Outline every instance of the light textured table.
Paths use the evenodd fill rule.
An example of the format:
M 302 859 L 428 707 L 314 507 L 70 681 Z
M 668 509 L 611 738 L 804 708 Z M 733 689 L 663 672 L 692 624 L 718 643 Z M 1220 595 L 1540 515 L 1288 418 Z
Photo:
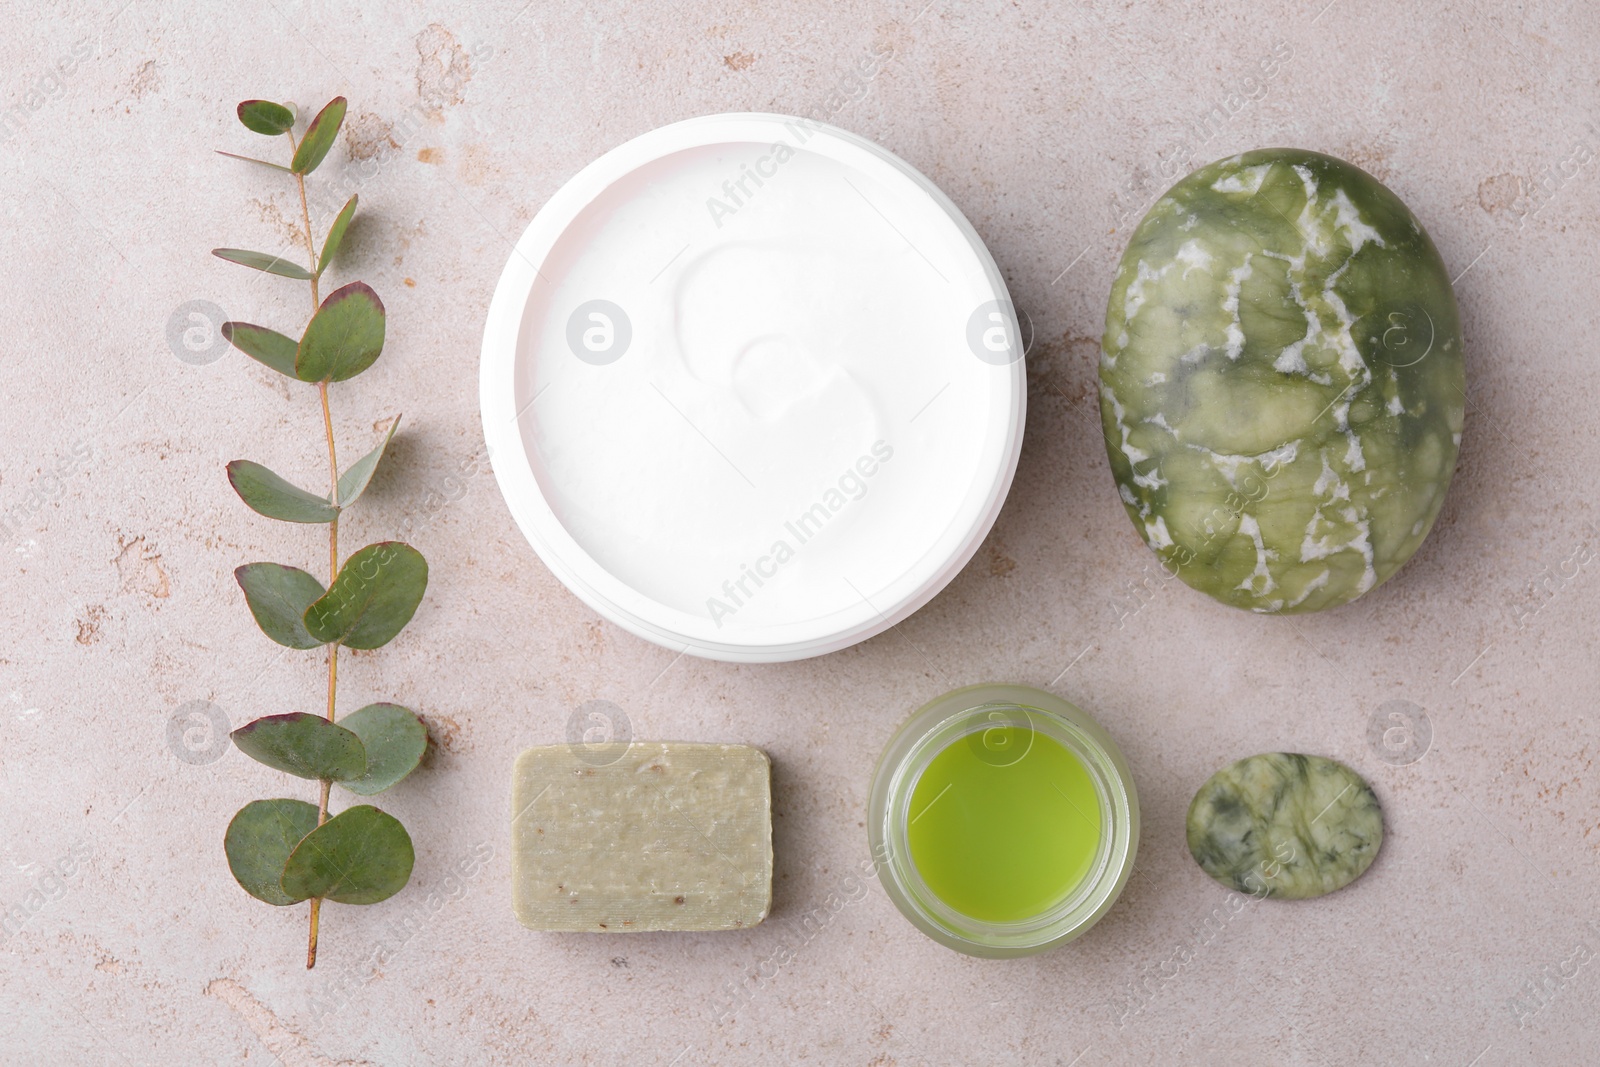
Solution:
M 1293 5 L 934 3 L 828 5 L 466 3 L 177 5 L 6 2 L 0 48 L 5 127 L 0 466 L 5 611 L 0 613 L 0 906 L 22 914 L 0 941 L 0 1060 L 83 1064 L 870 1063 L 1567 1065 L 1600 1062 L 1600 723 L 1600 565 L 1594 494 L 1600 202 L 1599 20 L 1585 2 L 1316 0 Z M 557 186 L 601 152 L 662 123 L 723 109 L 807 112 L 885 144 L 938 182 L 986 239 L 1033 328 L 1027 437 L 1015 486 L 989 542 L 942 595 L 890 634 L 818 661 L 737 667 L 677 657 L 601 621 L 547 573 L 515 528 L 489 473 L 448 480 L 483 447 L 476 400 L 479 327 L 512 240 Z M 1223 608 L 1163 577 L 1117 503 L 1097 425 L 1094 378 L 1103 303 L 1124 238 L 1172 167 L 1271 144 L 1319 149 L 1365 166 L 1415 209 L 1458 278 L 1470 388 L 1460 466 L 1436 531 L 1395 580 L 1353 605 L 1310 618 L 1265 618 Z M 304 972 L 305 907 L 276 910 L 249 899 L 230 878 L 219 843 L 229 816 L 249 798 L 315 791 L 191 734 L 169 744 L 169 721 L 189 701 L 214 702 L 235 725 L 260 714 L 317 707 L 324 679 L 315 655 L 280 654 L 253 626 L 229 572 L 252 558 L 323 567 L 320 532 L 259 520 L 228 490 L 221 464 L 241 455 L 315 479 L 324 460 L 315 395 L 234 354 L 196 366 L 168 346 L 169 315 L 204 299 L 247 321 L 299 321 L 304 288 L 212 260 L 211 246 L 287 247 L 299 208 L 282 177 L 211 153 L 257 147 L 231 115 L 235 101 L 262 95 L 314 106 L 340 92 L 352 101 L 348 130 L 316 181 L 356 173 L 364 214 L 339 277 L 367 279 L 389 305 L 390 344 L 374 371 L 336 390 L 334 417 L 349 450 L 396 410 L 407 416 L 391 461 L 346 527 L 351 547 L 412 525 L 434 579 L 413 626 L 384 651 L 345 657 L 343 700 L 399 699 L 426 714 L 436 743 L 422 771 L 383 799 L 418 842 L 413 884 L 388 904 L 325 910 L 321 963 Z M 862 815 L 872 762 L 897 723 L 934 694 L 983 679 L 1045 685 L 1095 713 L 1126 749 L 1145 807 L 1138 876 L 1108 918 L 1078 943 L 1026 961 L 962 958 L 919 935 L 859 871 L 868 854 Z M 507 880 L 508 772 L 521 747 L 561 741 L 572 710 L 593 699 L 624 708 L 638 737 L 755 743 L 775 761 L 776 905 L 768 922 L 735 935 L 539 936 L 513 921 Z M 1275 748 L 1331 755 L 1368 775 L 1389 817 L 1383 855 L 1356 886 L 1320 901 L 1230 906 L 1186 854 L 1182 815 L 1197 785 L 1227 760 Z M 1420 761 L 1392 766 L 1367 731 L 1392 700 L 1422 708 L 1433 736 Z M 887 50 L 864 83 L 850 71 Z

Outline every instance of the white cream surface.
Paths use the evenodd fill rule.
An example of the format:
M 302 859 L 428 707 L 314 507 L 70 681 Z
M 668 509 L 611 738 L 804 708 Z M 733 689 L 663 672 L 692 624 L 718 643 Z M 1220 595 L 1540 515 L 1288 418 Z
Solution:
M 1012 370 L 978 358 L 969 342 L 969 320 L 994 293 L 980 254 L 942 206 L 915 186 L 807 148 L 800 129 L 777 143 L 712 144 L 665 155 L 613 182 L 576 215 L 540 265 L 520 334 L 516 388 L 522 438 L 541 492 L 564 530 L 606 571 L 660 605 L 709 621 L 729 638 L 861 607 L 917 568 L 938 565 L 928 554 L 954 536 L 999 465 L 994 409 Z M 607 364 L 578 358 L 569 342 L 569 319 L 590 300 L 606 300 L 623 311 L 632 335 L 622 355 Z M 616 322 L 585 320 L 602 346 Z

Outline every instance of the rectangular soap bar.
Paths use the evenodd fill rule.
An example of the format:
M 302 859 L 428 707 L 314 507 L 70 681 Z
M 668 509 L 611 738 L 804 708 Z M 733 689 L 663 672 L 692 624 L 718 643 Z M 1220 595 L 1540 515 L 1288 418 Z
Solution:
M 770 909 L 772 872 L 770 762 L 761 750 L 748 746 L 694 743 L 633 742 L 611 762 L 599 761 L 590 750 L 564 744 L 525 749 L 515 764 L 512 794 L 512 856 L 513 908 L 518 919 L 531 929 L 562 932 L 699 931 L 745 928 L 763 921 Z

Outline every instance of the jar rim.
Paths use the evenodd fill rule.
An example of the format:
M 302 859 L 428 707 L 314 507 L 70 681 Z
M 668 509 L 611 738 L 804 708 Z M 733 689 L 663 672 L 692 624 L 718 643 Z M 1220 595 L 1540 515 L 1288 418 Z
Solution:
M 918 928 L 937 941 L 968 954 L 989 957 L 1017 956 L 1042 951 L 1078 937 L 1109 911 L 1130 877 L 1138 841 L 1138 801 L 1126 760 L 1110 736 L 1083 709 L 1045 691 L 1017 685 L 989 684 L 965 687 L 936 698 L 914 713 L 889 741 L 875 771 L 869 801 L 869 837 L 881 883 L 900 911 Z M 952 908 L 927 886 L 913 860 L 908 840 L 909 804 L 917 782 L 933 759 L 964 738 L 971 738 L 999 723 L 1026 727 L 1061 744 L 1084 765 L 1101 806 L 1101 834 L 1089 871 L 1059 900 L 1035 916 L 1011 922 L 984 921 Z

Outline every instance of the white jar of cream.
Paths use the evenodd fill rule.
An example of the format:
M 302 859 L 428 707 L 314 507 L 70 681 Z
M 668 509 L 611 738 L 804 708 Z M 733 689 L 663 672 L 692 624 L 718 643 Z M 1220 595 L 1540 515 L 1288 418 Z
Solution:
M 589 165 L 552 196 L 521 237 L 493 295 L 481 355 L 481 406 L 493 467 L 514 518 L 548 567 L 595 611 L 641 637 L 690 654 L 731 661 L 791 661 L 844 648 L 889 628 L 927 602 L 966 564 L 994 522 L 1014 473 L 1023 431 L 1026 382 L 1017 320 L 999 271 L 970 224 L 928 179 L 887 151 L 857 136 L 810 120 L 763 114 L 726 114 L 679 122 L 630 140 Z

